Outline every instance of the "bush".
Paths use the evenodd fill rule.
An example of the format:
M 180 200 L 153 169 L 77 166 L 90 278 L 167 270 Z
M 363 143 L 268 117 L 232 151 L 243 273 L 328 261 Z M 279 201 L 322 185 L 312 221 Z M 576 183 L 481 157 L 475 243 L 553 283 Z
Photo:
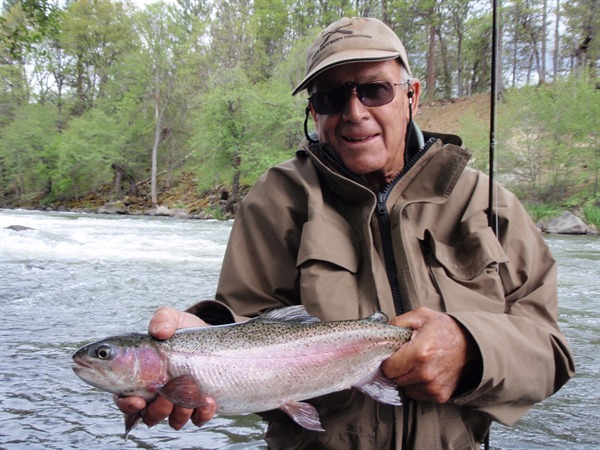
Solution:
M 596 203 L 589 203 L 584 206 L 583 211 L 586 222 L 593 225 L 598 229 L 600 229 L 600 206 Z

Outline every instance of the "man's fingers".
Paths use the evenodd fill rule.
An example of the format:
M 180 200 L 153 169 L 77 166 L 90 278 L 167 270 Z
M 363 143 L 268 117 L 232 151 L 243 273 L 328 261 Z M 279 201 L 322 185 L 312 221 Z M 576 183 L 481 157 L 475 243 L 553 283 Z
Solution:
M 117 406 L 123 413 L 128 414 L 132 414 L 138 412 L 146 407 L 146 402 L 142 398 L 138 397 L 120 397 L 116 395 L 114 397 L 114 401 Z
M 149 427 L 156 425 L 173 412 L 174 405 L 162 396 L 157 396 L 148 406 L 145 411 L 142 418 L 143 422 Z
M 191 418 L 194 410 L 175 406 L 172 412 L 169 417 L 169 424 L 173 429 L 178 430 L 182 428 Z
M 207 403 L 202 406 L 197 408 L 194 412 L 191 418 L 193 423 L 198 426 L 202 426 L 211 419 L 214 415 L 216 411 L 216 404 L 213 399 L 207 397 Z

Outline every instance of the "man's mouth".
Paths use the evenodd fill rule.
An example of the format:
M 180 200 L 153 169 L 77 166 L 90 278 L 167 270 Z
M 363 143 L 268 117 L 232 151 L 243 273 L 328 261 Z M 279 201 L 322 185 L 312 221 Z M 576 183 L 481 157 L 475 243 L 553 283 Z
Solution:
M 375 137 L 377 135 L 368 135 L 366 136 L 359 136 L 361 137 L 355 136 L 343 136 L 343 139 L 349 142 L 361 142 L 369 140 Z

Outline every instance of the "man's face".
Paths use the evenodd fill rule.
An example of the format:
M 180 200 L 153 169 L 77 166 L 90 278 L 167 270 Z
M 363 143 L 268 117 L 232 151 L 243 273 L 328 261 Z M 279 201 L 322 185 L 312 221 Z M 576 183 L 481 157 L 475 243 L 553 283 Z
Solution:
M 363 177 L 372 188 L 382 188 L 403 168 L 405 137 L 409 114 L 406 84 L 399 86 L 394 86 L 395 96 L 391 102 L 385 105 L 376 107 L 367 107 L 362 104 L 354 91 L 345 109 L 340 113 L 328 115 L 318 114 L 311 109 L 320 142 L 327 143 L 350 171 Z M 317 77 L 312 86 L 312 92 L 335 88 L 351 82 L 360 83 L 379 81 L 388 81 L 392 83 L 404 82 L 400 64 L 395 60 L 379 62 L 350 63 L 331 68 Z M 417 79 L 411 79 L 411 87 L 414 91 L 413 102 L 413 114 L 416 114 L 420 85 Z

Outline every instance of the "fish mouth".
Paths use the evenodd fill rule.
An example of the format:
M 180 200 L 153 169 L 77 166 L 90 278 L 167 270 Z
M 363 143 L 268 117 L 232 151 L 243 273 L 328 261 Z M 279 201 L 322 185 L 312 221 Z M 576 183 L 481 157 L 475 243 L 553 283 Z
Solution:
M 74 369 L 90 368 L 91 366 L 83 361 L 79 360 L 75 360 L 73 366 Z
M 83 372 L 87 370 L 92 369 L 92 366 L 83 361 L 79 360 L 75 360 L 72 366 L 72 370 L 78 375 L 82 372 Z

